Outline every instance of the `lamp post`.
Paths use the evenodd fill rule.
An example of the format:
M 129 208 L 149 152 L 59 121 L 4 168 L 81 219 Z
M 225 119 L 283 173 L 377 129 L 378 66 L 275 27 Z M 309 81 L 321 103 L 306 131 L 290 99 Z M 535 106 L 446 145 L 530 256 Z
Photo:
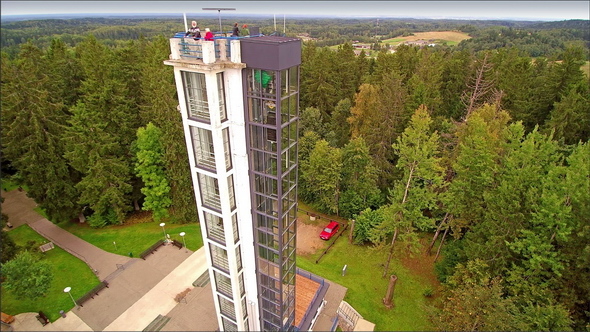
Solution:
M 70 297 L 75 305 L 75 306 L 79 306 L 78 305 L 74 299 L 70 292 L 71 291 L 71 287 L 66 287 L 64 290 L 64 292 L 69 294 Z
M 165 230 L 164 225 L 165 227 L 165 223 L 161 222 L 163 223 L 158 224 L 162 227 L 164 235 L 164 241 L 167 242 L 167 239 Z
M 223 33 L 221 23 L 220 11 L 223 10 L 236 10 L 236 8 L 202 8 L 202 10 L 216 10 L 218 11 L 219 21 L 219 32 L 222 33 Z
M 187 252 L 188 251 L 186 246 L 185 239 L 184 237 L 186 233 L 185 232 L 181 232 L 180 235 L 182 237 L 184 246 L 185 248 L 185 252 Z

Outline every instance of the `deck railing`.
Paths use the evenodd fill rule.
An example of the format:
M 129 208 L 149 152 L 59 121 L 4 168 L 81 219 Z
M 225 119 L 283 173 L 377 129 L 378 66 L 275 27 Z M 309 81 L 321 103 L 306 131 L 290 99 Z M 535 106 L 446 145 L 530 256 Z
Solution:
M 224 34 L 216 34 L 212 41 L 207 41 L 203 38 L 196 38 L 185 36 L 185 32 L 178 32 L 170 39 L 171 53 L 170 60 L 200 60 L 206 63 L 211 63 L 219 61 L 224 61 L 239 62 L 239 39 L 259 37 L 264 35 L 258 35 L 239 37 L 229 37 Z

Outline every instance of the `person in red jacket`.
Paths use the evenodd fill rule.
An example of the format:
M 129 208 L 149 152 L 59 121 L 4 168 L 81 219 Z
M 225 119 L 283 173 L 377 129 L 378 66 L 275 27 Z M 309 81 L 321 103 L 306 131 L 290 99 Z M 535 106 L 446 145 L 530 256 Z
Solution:
M 213 34 L 208 27 L 207 29 L 206 27 L 205 32 L 206 30 L 205 37 L 205 41 L 213 41 Z

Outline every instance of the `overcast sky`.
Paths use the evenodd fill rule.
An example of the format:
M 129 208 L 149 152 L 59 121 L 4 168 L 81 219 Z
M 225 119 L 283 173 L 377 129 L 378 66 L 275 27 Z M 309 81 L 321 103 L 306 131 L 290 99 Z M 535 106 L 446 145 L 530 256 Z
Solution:
M 281 16 L 310 15 L 361 17 L 448 18 L 491 19 L 554 20 L 581 19 L 590 19 L 590 1 L 362 1 L 357 1 L 1 1 L 1 15 L 53 14 L 100 13 L 135 14 L 148 13 L 181 14 L 205 14 L 218 15 L 217 11 L 207 12 L 201 9 L 211 7 L 234 8 L 237 10 L 226 13 L 239 14 L 264 14 Z

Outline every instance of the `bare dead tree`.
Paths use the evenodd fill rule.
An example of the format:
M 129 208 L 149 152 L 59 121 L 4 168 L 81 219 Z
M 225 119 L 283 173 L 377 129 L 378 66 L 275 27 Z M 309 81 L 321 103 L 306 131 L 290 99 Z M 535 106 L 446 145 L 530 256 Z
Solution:
M 497 112 L 501 110 L 502 108 L 502 100 L 505 95 L 504 91 L 503 90 L 499 90 L 494 88 L 491 94 L 487 100 L 486 103 L 490 104 L 495 106 Z
M 390 245 L 388 258 L 384 269 L 382 277 L 385 278 L 388 272 L 389 267 L 394 251 L 394 245 L 396 240 L 399 233 L 399 228 L 396 224 L 393 237 Z M 405 204 L 408 194 L 413 174 L 416 168 L 416 163 L 411 164 L 410 173 L 406 185 L 403 198 L 401 204 Z M 401 210 L 393 218 L 403 218 Z
M 445 225 L 447 220 L 449 216 L 449 213 L 447 212 L 444 217 L 442 221 L 439 224 L 431 242 L 426 252 L 429 257 L 431 255 L 431 251 L 441 231 L 443 226 Z
M 488 61 L 488 54 L 486 54 L 482 60 L 481 63 L 476 70 L 475 74 L 467 84 L 467 88 L 463 93 L 461 99 L 467 110 L 464 120 L 465 121 L 474 109 L 476 109 L 485 103 L 488 99 L 490 93 L 493 89 L 495 84 L 495 80 L 488 78 L 486 74 L 490 72 L 493 66 Z
M 386 294 L 383 300 L 384 305 L 389 309 L 391 309 L 394 305 L 393 300 L 393 296 L 396 283 L 397 279 L 397 275 L 391 275 Z
M 435 257 L 434 262 L 436 262 L 438 258 L 442 247 L 448 232 L 450 228 L 450 227 L 447 226 L 444 233 L 438 248 L 437 253 Z

